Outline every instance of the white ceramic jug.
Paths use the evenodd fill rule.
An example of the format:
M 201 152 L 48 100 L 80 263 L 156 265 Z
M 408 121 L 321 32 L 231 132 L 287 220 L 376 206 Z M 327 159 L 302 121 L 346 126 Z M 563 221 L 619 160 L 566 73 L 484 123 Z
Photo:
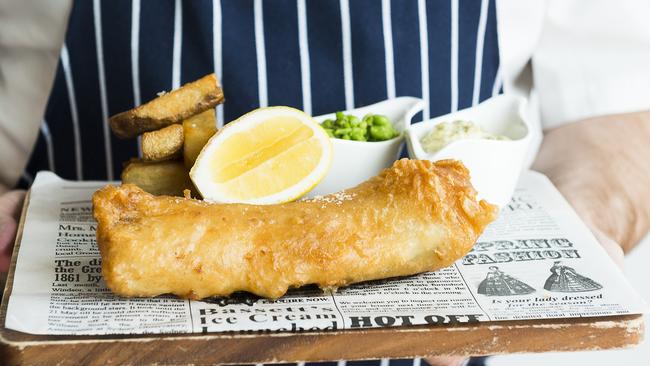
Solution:
M 346 140 L 331 138 L 333 149 L 333 157 L 331 167 L 327 175 L 307 196 L 310 197 L 332 193 L 355 186 L 376 175 L 383 169 L 389 167 L 399 156 L 405 132 L 409 126 L 414 115 L 423 109 L 424 103 L 421 99 L 412 97 L 398 97 L 363 107 L 342 112 L 348 115 L 353 115 L 360 119 L 368 113 L 384 115 L 391 121 L 395 129 L 400 132 L 400 136 L 386 141 L 370 142 Z M 335 119 L 335 113 L 313 117 L 320 123 L 327 119 Z
M 503 208 L 510 200 L 523 168 L 523 164 L 531 142 L 530 125 L 525 114 L 526 99 L 505 95 L 501 95 L 485 101 L 476 106 L 419 123 L 411 125 L 407 130 L 406 137 L 409 155 L 414 158 L 434 161 L 444 159 L 460 159 L 470 171 L 472 184 L 480 197 Z M 420 141 L 427 134 L 432 130 L 435 125 L 444 122 L 451 122 L 457 120 L 472 121 L 484 130 L 493 134 L 506 136 L 510 140 L 467 139 L 454 141 L 436 152 L 430 154 L 424 150 Z

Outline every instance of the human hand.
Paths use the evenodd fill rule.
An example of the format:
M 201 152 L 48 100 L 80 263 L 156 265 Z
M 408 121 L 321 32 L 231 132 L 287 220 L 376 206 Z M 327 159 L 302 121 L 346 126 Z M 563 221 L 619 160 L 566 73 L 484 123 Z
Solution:
M 615 261 L 620 262 L 620 252 L 612 246 L 617 243 L 627 252 L 645 236 L 650 228 L 650 184 L 650 166 L 647 161 L 650 151 L 650 111 L 607 116 L 603 116 L 575 122 L 546 131 L 543 142 L 533 168 L 547 175 L 592 231 Z
M 15 190 L 0 194 L 0 272 L 7 272 L 10 264 L 14 240 L 17 232 L 18 222 L 25 195 L 25 191 L 21 190 Z

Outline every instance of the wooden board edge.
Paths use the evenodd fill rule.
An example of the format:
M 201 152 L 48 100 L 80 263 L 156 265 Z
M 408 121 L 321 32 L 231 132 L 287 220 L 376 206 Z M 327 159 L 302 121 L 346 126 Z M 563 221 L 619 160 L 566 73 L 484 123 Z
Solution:
M 624 348 L 640 344 L 644 337 L 645 324 L 643 315 L 626 315 L 614 317 L 558 319 L 544 323 L 525 321 L 469 324 L 441 327 L 382 328 L 299 334 L 285 333 L 249 335 L 227 335 L 219 334 L 135 337 L 121 338 L 86 338 L 80 337 L 59 340 L 7 341 L 0 350 L 0 357 L 10 364 L 38 364 L 55 358 L 61 365 L 74 364 L 134 363 L 138 364 L 159 363 L 190 364 L 215 363 L 229 364 L 316 361 L 422 357 L 438 355 L 453 355 L 472 356 L 516 353 L 559 352 Z M 450 337 L 450 332 L 462 332 L 464 337 Z

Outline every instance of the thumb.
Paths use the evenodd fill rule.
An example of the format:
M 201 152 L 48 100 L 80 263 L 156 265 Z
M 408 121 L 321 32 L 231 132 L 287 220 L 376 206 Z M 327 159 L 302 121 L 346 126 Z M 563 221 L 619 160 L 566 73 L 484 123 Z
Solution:
M 0 195 L 0 272 L 6 272 L 9 267 L 10 259 L 14 241 L 17 230 L 17 221 L 24 198 L 25 192 L 23 191 L 13 191 Z
M 7 272 L 9 268 L 10 261 L 13 241 L 14 241 L 17 229 L 17 224 L 13 217 L 0 213 L 0 272 Z
M 7 215 L 14 218 L 17 221 L 19 217 L 25 196 L 25 190 L 13 190 L 6 193 L 0 195 L 0 215 Z

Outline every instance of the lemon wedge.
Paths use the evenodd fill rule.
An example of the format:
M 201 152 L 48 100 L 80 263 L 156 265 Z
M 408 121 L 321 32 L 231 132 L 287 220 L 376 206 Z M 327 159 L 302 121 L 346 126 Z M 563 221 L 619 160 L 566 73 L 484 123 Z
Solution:
M 190 172 L 190 177 L 205 200 L 223 203 L 271 204 L 288 202 L 297 199 L 309 191 L 323 179 L 329 169 L 332 157 L 332 147 L 328 135 L 312 117 L 297 109 L 281 106 L 261 108 L 250 112 L 228 124 L 214 135 L 203 148 Z

